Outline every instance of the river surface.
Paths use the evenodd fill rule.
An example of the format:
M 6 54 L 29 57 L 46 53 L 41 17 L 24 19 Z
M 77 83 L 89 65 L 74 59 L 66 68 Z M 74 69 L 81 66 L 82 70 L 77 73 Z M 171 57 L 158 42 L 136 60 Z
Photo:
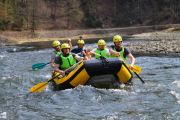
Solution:
M 144 56 L 136 57 L 138 65 L 142 67 L 142 72 L 140 75 L 146 83 L 142 84 L 140 80 L 136 76 L 133 80 L 134 85 L 127 89 L 101 89 L 90 86 L 78 86 L 77 88 L 60 91 L 53 91 L 48 88 L 40 93 L 32 94 L 28 93 L 28 89 L 42 81 L 46 81 L 51 75 L 51 69 L 48 65 L 43 69 L 36 71 L 32 71 L 31 68 L 32 64 L 49 61 L 52 50 L 51 49 L 47 49 L 32 51 L 27 51 L 23 49 L 32 49 L 30 48 L 24 48 L 13 46 L 9 47 L 1 47 L 0 52 L 0 119 L 15 120 L 180 120 L 180 58 L 166 57 L 154 57 Z

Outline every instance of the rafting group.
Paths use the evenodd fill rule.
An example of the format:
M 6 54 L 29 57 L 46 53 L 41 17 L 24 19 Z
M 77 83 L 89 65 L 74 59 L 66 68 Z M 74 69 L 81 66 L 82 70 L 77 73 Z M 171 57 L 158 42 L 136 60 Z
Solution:
M 56 40 L 52 42 L 52 46 L 54 49 L 53 53 L 51 57 L 51 61 L 50 63 L 53 69 L 52 76 L 52 78 L 45 82 L 42 82 L 32 87 L 30 90 L 31 93 L 38 92 L 42 91 L 46 86 L 49 82 L 53 82 L 54 90 L 62 90 L 70 88 L 73 88 L 79 85 L 84 85 L 88 84 L 90 85 L 107 83 L 108 84 L 112 83 L 112 82 L 112 80 L 108 80 L 108 78 L 103 80 L 99 81 L 97 79 L 93 81 L 90 79 L 94 77 L 94 76 L 105 75 L 109 74 L 113 75 L 116 80 L 113 83 L 115 82 L 121 84 L 127 84 L 132 83 L 133 74 L 131 73 L 134 73 L 139 77 L 142 82 L 144 82 L 138 74 L 141 72 L 141 68 L 138 66 L 134 65 L 135 63 L 135 59 L 133 55 L 131 53 L 126 47 L 122 46 L 122 42 L 123 42 L 122 38 L 120 35 L 116 35 L 112 38 L 114 44 L 109 47 L 106 46 L 106 42 L 102 39 L 98 40 L 97 44 L 97 48 L 91 49 L 86 49 L 84 40 L 83 40 L 81 36 L 80 38 L 77 42 L 77 47 L 76 47 L 72 49 L 71 38 L 70 40 L 69 38 L 67 43 L 62 43 L 61 45 L 60 41 Z M 127 64 L 126 61 L 127 57 L 130 61 L 130 64 Z M 42 67 L 34 65 L 33 69 Z

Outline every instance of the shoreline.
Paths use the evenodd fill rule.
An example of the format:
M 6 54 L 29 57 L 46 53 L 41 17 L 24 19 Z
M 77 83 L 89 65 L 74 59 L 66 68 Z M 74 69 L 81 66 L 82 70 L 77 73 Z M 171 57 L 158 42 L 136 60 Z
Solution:
M 24 46 L 44 47 L 47 48 L 51 47 L 51 42 L 54 40 L 61 40 L 62 42 L 70 38 L 72 39 L 72 44 L 75 45 L 77 38 L 78 40 L 81 35 L 85 41 L 91 43 L 92 43 L 96 41 L 101 38 L 112 39 L 112 36 L 116 34 L 120 34 L 124 37 L 125 37 L 124 41 L 129 43 L 128 44 L 124 46 L 127 47 L 133 54 L 138 55 L 165 56 L 170 56 L 168 55 L 176 56 L 180 56 L 180 26 L 165 28 L 168 26 L 161 26 L 157 27 L 151 26 L 152 27 L 146 26 L 147 27 L 142 26 L 144 27 L 129 27 L 123 28 L 101 29 L 79 30 L 74 30 L 52 31 L 37 31 L 35 36 L 34 37 L 30 37 L 30 35 L 28 31 L 22 32 L 10 32 L 6 31 L 0 35 L 1 42 L 7 46 L 11 45 Z M 64 37 L 59 37 L 62 35 Z
M 43 42 L 55 40 L 66 40 L 69 38 L 73 39 L 71 40 L 75 40 L 79 39 L 79 36 L 81 36 L 85 39 L 95 39 L 107 37 L 111 37 L 115 35 L 115 34 L 119 34 L 123 36 L 127 36 L 131 35 L 144 33 L 151 32 L 159 31 L 170 28 L 180 28 L 180 24 L 171 24 L 167 25 L 163 25 L 145 26 L 130 27 L 116 28 L 97 29 L 93 29 L 69 30 L 53 30 L 49 31 L 43 30 L 36 30 L 34 34 L 30 31 L 0 31 L 0 40 L 7 44 L 8 45 L 18 45 L 36 42 Z

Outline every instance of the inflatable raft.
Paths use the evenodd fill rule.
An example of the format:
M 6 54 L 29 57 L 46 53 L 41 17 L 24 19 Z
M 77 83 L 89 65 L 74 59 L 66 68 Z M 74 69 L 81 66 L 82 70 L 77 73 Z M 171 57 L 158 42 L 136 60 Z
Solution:
M 91 85 L 97 87 L 105 88 L 109 88 L 110 86 L 114 87 L 122 83 L 126 84 L 130 82 L 133 76 L 129 69 L 127 67 L 122 61 L 117 58 L 110 58 L 102 60 L 100 59 L 87 60 L 81 63 L 72 71 L 65 76 L 61 78 L 55 78 L 53 81 L 53 86 L 54 90 L 60 90 L 77 87 L 79 85 Z

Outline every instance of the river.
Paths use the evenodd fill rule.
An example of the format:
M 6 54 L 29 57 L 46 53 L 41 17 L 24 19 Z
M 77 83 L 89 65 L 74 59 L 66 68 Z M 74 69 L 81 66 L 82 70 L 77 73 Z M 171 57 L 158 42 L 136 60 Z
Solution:
M 48 65 L 43 69 L 36 71 L 32 71 L 31 68 L 32 64 L 42 62 L 49 62 L 52 49 L 46 49 L 31 51 L 32 47 L 20 47 L 14 46 L 4 47 L 6 46 L 0 48 L 0 70 L 1 68 L 0 77 L 0 119 L 17 120 L 180 120 L 180 58 L 166 57 L 158 57 L 142 56 L 136 57 L 138 65 L 142 67 L 142 72 L 140 75 L 146 83 L 142 84 L 140 80 L 136 76 L 133 80 L 134 85 L 128 89 L 101 89 L 90 86 L 78 86 L 77 88 L 60 91 L 53 91 L 47 88 L 46 90 L 40 93 L 30 94 L 27 90 L 39 82 L 48 80 L 50 77 L 51 69 Z

